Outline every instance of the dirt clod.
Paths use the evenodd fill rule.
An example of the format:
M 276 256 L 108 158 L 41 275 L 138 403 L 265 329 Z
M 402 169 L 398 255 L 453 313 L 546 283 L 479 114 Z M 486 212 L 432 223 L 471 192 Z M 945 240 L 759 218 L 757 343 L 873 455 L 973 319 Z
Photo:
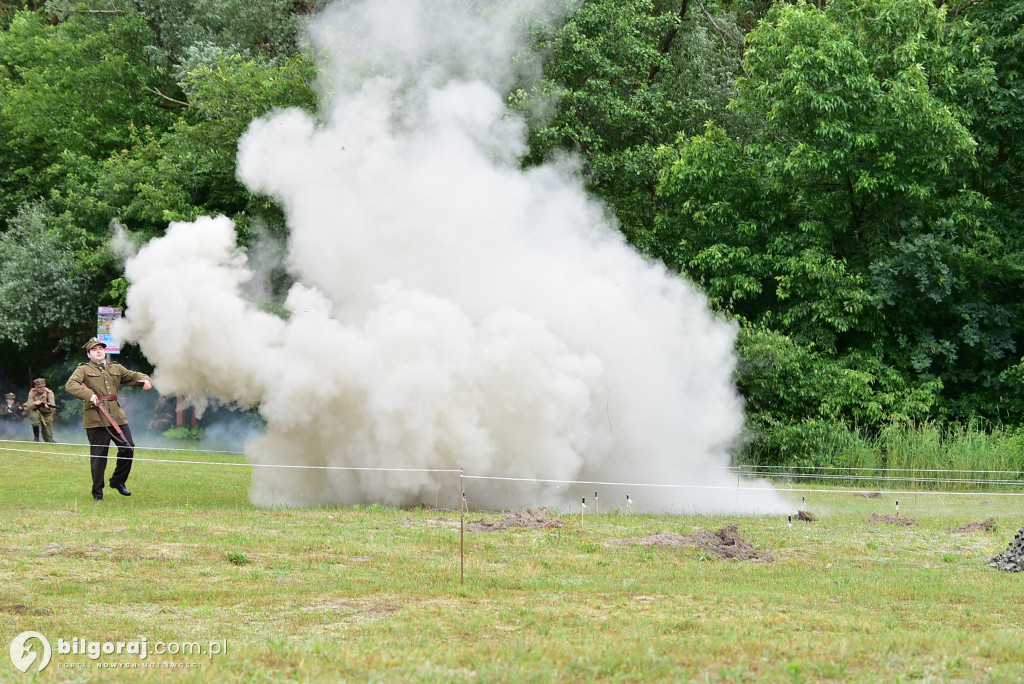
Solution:
M 965 526 L 957 528 L 951 528 L 949 532 L 960 533 L 984 531 L 993 532 L 997 529 L 997 525 L 995 519 L 991 517 L 983 521 L 974 521 Z
M 918 523 L 914 520 L 903 516 L 885 515 L 872 514 L 869 522 L 876 523 L 880 522 L 899 526 L 916 526 Z
M 774 559 L 770 553 L 759 550 L 743 540 L 738 533 L 738 525 L 734 524 L 724 527 L 718 531 L 700 530 L 688 535 L 667 532 L 663 532 L 645 537 L 631 538 L 609 542 L 613 545 L 630 544 L 640 544 L 651 546 L 684 547 L 695 546 L 712 553 L 722 558 L 766 562 L 772 562 Z
M 529 508 L 511 511 L 502 518 L 494 521 L 480 520 L 469 523 L 466 527 L 472 532 L 485 532 L 501 530 L 512 528 L 527 528 L 560 527 L 566 522 L 559 518 L 552 518 L 549 509 L 544 506 L 537 506 Z
M 10 605 L 0 605 L 0 613 L 6 613 L 18 615 L 46 616 L 54 614 L 52 610 L 47 609 L 31 608 L 23 604 L 12 604 Z

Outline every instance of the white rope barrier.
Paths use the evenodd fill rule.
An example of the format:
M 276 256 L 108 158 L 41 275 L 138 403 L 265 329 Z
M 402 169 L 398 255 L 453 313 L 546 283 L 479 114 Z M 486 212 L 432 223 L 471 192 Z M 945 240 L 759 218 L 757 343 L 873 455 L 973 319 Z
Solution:
M 661 488 L 698 488 L 736 490 L 736 485 L 705 485 L 683 484 L 648 483 L 594 481 L 548 479 L 534 478 L 525 478 L 500 476 L 472 475 L 466 474 L 464 479 L 522 482 L 552 484 L 572 484 L 606 486 L 619 486 Z M 745 487 L 741 489 L 767 491 L 775 489 L 772 487 Z
M 913 495 L 971 496 L 1024 496 L 1024 492 L 999 492 L 981 491 L 963 492 L 927 490 L 907 490 L 903 491 L 889 490 L 876 490 L 878 494 L 887 495 Z M 861 490 L 850 490 L 799 488 L 787 488 L 775 487 L 773 491 L 820 493 L 830 494 L 839 493 L 863 495 L 869 494 Z
M 460 473 L 459 469 L 401 468 L 373 467 L 324 466 L 297 464 L 268 464 L 245 462 L 201 461 L 174 459 L 159 459 L 142 457 L 136 458 L 123 458 L 115 454 L 106 456 L 111 460 L 131 460 L 135 462 L 163 463 L 261 468 L 303 469 L 322 470 L 409 472 Z M 92 458 L 90 453 L 85 454 L 43 450 L 15 449 L 0 447 L 0 452 L 11 451 L 19 453 L 74 457 L 75 458 Z M 77 445 L 87 447 L 90 445 Z
M 940 469 L 925 469 L 913 467 L 888 467 L 884 468 L 868 467 L 807 466 L 780 466 L 758 465 L 740 465 L 727 467 L 740 472 L 752 472 L 756 473 L 763 469 L 820 470 L 884 472 L 904 472 L 908 471 L 937 473 L 958 472 L 976 474 L 999 474 L 1024 475 L 1024 471 L 986 470 Z
M 766 487 L 755 487 L 738 485 L 715 485 L 647 483 L 561 480 L 474 475 L 464 475 L 464 479 L 489 480 L 500 480 L 539 483 L 618 486 L 637 487 L 693 489 L 725 490 L 730 491 L 769 491 L 842 493 L 865 494 L 864 490 L 846 490 L 778 487 L 774 486 Z M 1024 492 L 959 492 L 911 490 L 907 491 L 881 490 L 880 494 L 937 494 L 1011 496 L 1024 496 Z M 1000 484 L 992 481 L 980 481 L 981 484 Z M 963 483 L 966 481 L 953 479 L 948 482 Z M 1012 484 L 1024 486 L 1024 482 Z
M 934 473 L 953 473 L 975 475 L 991 475 L 1024 476 L 1024 471 L 1001 470 L 947 469 L 931 469 L 911 467 L 862 467 L 745 465 L 705 466 L 706 470 L 727 470 L 736 474 L 754 477 L 779 477 L 829 479 L 901 480 L 906 478 L 887 476 L 821 475 L 791 471 L 803 470 L 882 473 L 889 472 Z M 134 451 L 167 451 L 174 452 L 224 454 L 244 456 L 244 451 L 134 445 Z M 322 468 L 327 466 L 302 466 L 279 464 L 260 464 L 199 461 L 182 461 L 174 459 L 148 459 L 157 462 L 165 462 L 219 465 L 248 465 L 264 467 L 291 467 Z M 0 439 L 0 444 L 50 444 L 56 446 L 90 447 L 86 442 L 29 442 L 25 440 Z M 913 481 L 936 482 L 971 482 L 963 479 L 933 480 L 925 478 L 912 478 Z M 0 446 L 0 451 L 24 451 L 28 453 L 62 453 L 58 452 L 42 452 L 25 449 L 7 449 Z M 435 469 L 415 469 L 419 472 L 435 472 Z M 785 470 L 788 472 L 759 472 L 762 470 Z M 436 472 L 460 472 L 457 470 L 436 470 Z M 592 484 L 587 481 L 572 481 L 579 484 Z M 997 482 L 985 478 L 982 482 Z M 117 448 L 116 443 L 111 443 L 111 448 Z M 593 484 L 607 484 L 602 482 L 593 482 Z M 540 482 L 548 482 L 548 480 L 534 480 Z M 81 454 L 65 454 L 75 456 Z M 135 458 L 140 461 L 147 459 Z
M 180 452 L 194 452 L 244 455 L 245 451 L 222 450 L 173 447 L 133 446 L 135 450 L 165 451 Z M 50 444 L 58 446 L 82 446 L 89 447 L 88 442 L 43 442 L 23 440 L 4 439 L 0 439 L 0 444 Z
M 1024 480 L 1001 480 L 977 478 L 973 479 L 959 478 L 941 478 L 884 476 L 852 475 L 805 474 L 795 473 L 773 473 L 771 477 L 799 479 L 832 480 L 904 481 L 919 482 L 972 484 L 983 483 L 1013 486 L 1024 486 Z M 951 471 L 942 471 L 951 473 L 960 472 L 970 474 L 978 471 Z
M 411 468 L 253 463 L 246 461 L 229 462 L 138 457 L 131 460 L 139 462 L 259 468 L 301 469 L 339 471 L 400 472 L 460 474 L 460 479 L 469 480 L 518 482 L 536 484 L 576 485 L 645 488 L 693 489 L 741 491 L 818 492 L 864 494 L 863 490 L 845 490 L 766 486 L 750 486 L 739 481 L 734 485 L 651 483 L 556 479 L 466 474 L 460 469 Z M 978 484 L 1001 486 L 1024 486 L 1024 481 L 947 478 L 877 477 L 846 475 L 804 475 L 784 473 L 777 473 L 772 476 L 812 477 L 819 479 L 919 482 L 926 483 Z M 1024 492 L 995 492 L 983 491 L 961 492 L 909 490 L 904 491 L 882 490 L 879 494 L 900 495 L 925 495 L 1024 496 Z M 78 458 L 91 458 L 91 454 L 49 450 L 0 447 L 0 452 L 9 452 Z M 925 470 L 921 472 L 1010 473 L 1015 471 L 991 471 Z M 116 460 L 121 458 L 115 455 L 107 455 L 109 459 Z M 88 444 L 71 444 L 80 447 L 89 448 Z M 235 452 L 208 452 L 213 453 L 239 453 Z

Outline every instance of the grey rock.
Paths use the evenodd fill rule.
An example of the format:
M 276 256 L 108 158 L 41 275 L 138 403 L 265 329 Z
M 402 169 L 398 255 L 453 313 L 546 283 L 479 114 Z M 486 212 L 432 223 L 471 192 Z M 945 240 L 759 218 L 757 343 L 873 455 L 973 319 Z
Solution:
M 1003 553 L 995 556 L 989 561 L 988 565 L 997 569 L 1009 572 L 1020 572 L 1024 571 L 1024 526 L 1017 533 L 1012 541 Z

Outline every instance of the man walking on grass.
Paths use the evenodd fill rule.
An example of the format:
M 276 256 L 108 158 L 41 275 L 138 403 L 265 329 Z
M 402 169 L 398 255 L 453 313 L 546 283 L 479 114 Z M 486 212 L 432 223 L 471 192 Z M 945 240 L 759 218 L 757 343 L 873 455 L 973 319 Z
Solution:
M 107 362 L 105 344 L 93 337 L 83 347 L 86 351 L 89 361 L 79 365 L 65 384 L 65 388 L 69 393 L 85 402 L 83 413 L 83 424 L 90 444 L 92 483 L 92 493 L 95 501 L 102 501 L 105 475 L 109 445 L 112 440 L 118 447 L 118 461 L 110 480 L 110 486 L 124 496 L 132 496 L 125 485 L 131 470 L 134 446 L 126 415 L 119 402 L 117 394 L 122 385 L 140 386 L 145 390 L 152 389 L 152 383 L 148 375 L 128 369 L 115 362 Z

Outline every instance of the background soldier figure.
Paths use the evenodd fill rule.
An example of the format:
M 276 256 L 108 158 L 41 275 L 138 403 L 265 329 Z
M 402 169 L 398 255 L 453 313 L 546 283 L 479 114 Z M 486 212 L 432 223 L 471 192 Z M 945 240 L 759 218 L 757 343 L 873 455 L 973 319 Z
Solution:
M 23 406 L 17 402 L 14 393 L 7 393 L 5 399 L 0 405 L 0 420 L 3 426 L 4 437 L 11 437 L 16 435 L 18 429 L 17 426 L 25 416 L 25 411 Z
M 23 406 L 27 410 L 33 433 L 34 441 L 40 441 L 40 432 L 44 442 L 54 442 L 53 435 L 53 420 L 56 414 L 55 398 L 53 392 L 46 387 L 45 378 L 36 378 L 33 382 L 34 387 L 29 394 L 28 400 Z
M 177 412 L 175 405 L 165 396 L 161 395 L 155 408 L 153 416 L 147 426 L 150 431 L 154 432 L 161 433 L 174 427 Z
M 118 448 L 118 461 L 110 480 L 110 486 L 124 496 L 132 496 L 125 484 L 131 470 L 134 446 L 126 415 L 119 403 L 117 393 L 122 385 L 141 386 L 145 390 L 152 389 L 152 384 L 148 375 L 128 369 L 115 362 L 107 362 L 105 344 L 93 337 L 84 345 L 89 361 L 78 366 L 66 383 L 65 388 L 70 394 L 84 401 L 83 422 L 91 448 L 92 495 L 95 501 L 102 501 L 109 442 L 114 441 Z

